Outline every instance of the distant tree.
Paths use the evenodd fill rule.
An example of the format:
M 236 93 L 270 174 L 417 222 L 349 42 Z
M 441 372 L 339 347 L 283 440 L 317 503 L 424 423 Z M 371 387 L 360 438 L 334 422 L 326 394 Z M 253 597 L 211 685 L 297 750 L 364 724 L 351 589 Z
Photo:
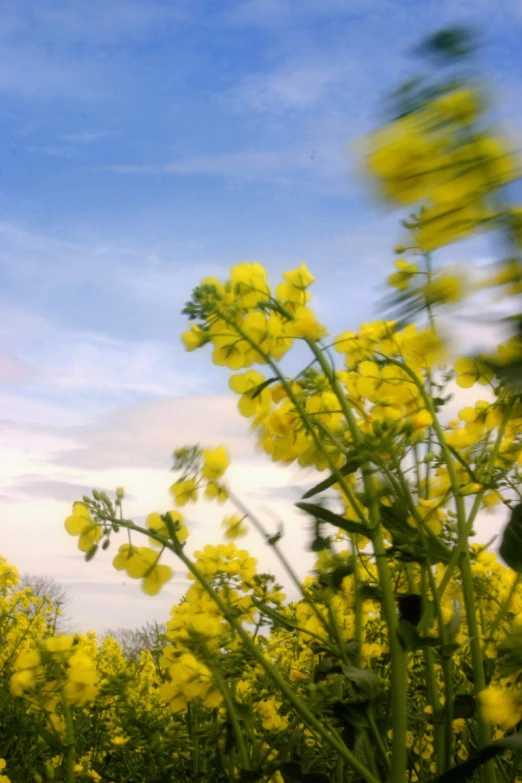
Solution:
M 147 623 L 141 627 L 132 629 L 124 628 L 108 629 L 103 634 L 102 639 L 110 637 L 116 640 L 120 645 L 125 656 L 130 660 L 137 661 L 142 651 L 149 650 L 153 655 L 156 660 L 166 642 L 166 628 L 164 624 L 153 621 Z
M 73 632 L 73 621 L 66 611 L 70 603 L 70 597 L 66 588 L 49 575 L 38 575 L 25 573 L 20 576 L 20 586 L 23 588 L 30 588 L 33 594 L 39 598 L 46 599 L 52 605 L 54 612 L 54 627 L 55 633 L 63 634 Z

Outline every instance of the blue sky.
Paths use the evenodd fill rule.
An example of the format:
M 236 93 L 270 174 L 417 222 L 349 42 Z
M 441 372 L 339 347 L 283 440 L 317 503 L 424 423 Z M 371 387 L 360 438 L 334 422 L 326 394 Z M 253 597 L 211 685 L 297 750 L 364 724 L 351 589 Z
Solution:
M 304 261 L 317 276 L 315 307 L 334 332 L 375 315 L 381 283 L 392 262 L 391 250 L 400 236 L 396 218 L 374 202 L 358 173 L 353 143 L 376 124 L 383 94 L 410 73 L 414 63 L 406 55 L 422 36 L 443 25 L 472 21 L 484 35 L 479 64 L 498 86 L 500 116 L 516 136 L 520 127 L 522 3 L 518 0 L 477 0 L 422 2 L 406 0 L 182 0 L 3 1 L 0 8 L 0 322 L 1 476 L 6 535 L 3 550 L 22 570 L 52 573 L 71 589 L 77 622 L 100 629 L 119 620 L 128 626 L 152 613 L 159 618 L 183 587 L 174 585 L 163 601 L 152 604 L 143 597 L 136 617 L 137 587 L 111 575 L 109 560 L 85 566 L 60 526 L 70 504 L 87 486 L 131 485 L 135 514 L 166 504 L 171 450 L 186 441 L 230 442 L 242 483 L 250 481 L 253 503 L 270 496 L 269 487 L 295 481 L 256 456 L 227 391 L 227 373 L 212 367 L 207 354 L 185 355 L 178 339 L 184 323 L 179 313 L 193 286 L 206 274 L 225 275 L 232 263 L 256 259 L 275 275 Z M 95 583 L 100 591 L 108 578 L 113 590 L 101 617 L 88 600 Z M 199 512 L 202 541 L 210 524 L 208 512 Z

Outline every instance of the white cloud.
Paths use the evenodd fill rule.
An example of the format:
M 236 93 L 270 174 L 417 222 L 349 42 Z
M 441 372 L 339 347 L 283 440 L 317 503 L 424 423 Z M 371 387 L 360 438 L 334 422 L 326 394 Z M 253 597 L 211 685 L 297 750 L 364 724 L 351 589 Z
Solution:
M 250 151 L 201 156 L 158 164 L 114 164 L 104 167 L 112 172 L 120 174 L 129 174 L 156 175 L 160 174 L 183 175 L 223 176 L 230 179 L 241 180 L 277 180 L 284 181 L 289 172 L 295 172 L 311 168 L 310 153 L 290 151 Z
M 138 163 L 118 164 L 109 164 L 103 168 L 117 174 L 143 176 L 170 176 L 221 177 L 232 182 L 266 182 L 277 185 L 303 186 L 304 181 L 316 194 L 323 193 L 345 197 L 353 195 L 355 187 L 348 175 L 350 163 L 346 147 L 346 138 L 319 139 L 313 134 L 309 134 L 309 138 L 300 142 L 298 149 L 273 151 L 253 151 L 202 156 L 157 164 Z
M 150 2 L 146 0 L 115 0 L 109 4 L 101 0 L 76 0 L 73 5 L 66 0 L 52 0 L 48 2 L 35 4 L 28 0 L 5 0 L 2 6 L 0 35 L 5 39 L 33 37 L 36 31 L 43 43 L 55 42 L 55 48 L 63 49 L 80 43 L 96 47 L 101 46 L 138 43 L 146 39 L 155 32 L 173 26 L 175 30 L 179 25 L 192 17 L 199 7 L 195 0 L 177 0 L 175 4 L 161 0 Z
M 349 16 L 355 17 L 359 25 L 376 14 L 382 14 L 389 27 L 394 26 L 396 18 L 403 19 L 401 12 L 412 13 L 414 6 L 398 0 L 313 0 L 301 0 L 297 4 L 291 0 L 241 0 L 223 14 L 227 23 L 240 27 L 256 27 L 279 30 L 284 34 L 289 23 L 306 21 L 311 22 L 320 17 L 332 17 L 340 19 Z M 522 17 L 521 0 L 464 0 L 456 7 L 453 0 L 427 0 L 423 10 L 429 13 L 434 25 L 445 23 L 454 23 L 456 18 L 470 20 L 485 17 L 490 21 L 505 23 L 507 18 L 515 20 Z
M 345 63 L 341 65 L 321 64 L 306 62 L 280 67 L 272 72 L 256 74 L 244 78 L 237 87 L 232 90 L 228 96 L 234 107 L 258 111 L 272 111 L 315 109 L 324 97 L 332 98 L 332 88 L 347 83 L 359 70 L 356 62 Z
M 81 132 L 64 134 L 58 137 L 71 144 L 76 144 L 87 145 L 105 138 L 110 135 L 108 131 L 85 131 Z
M 241 0 L 224 13 L 227 23 L 240 27 L 244 26 L 265 27 L 273 28 L 298 19 L 331 16 L 342 16 L 362 12 L 370 12 L 376 9 L 384 10 L 390 7 L 390 0 L 322 0 L 318 2 L 314 0 L 302 0 L 297 4 L 291 0 Z
M 76 100 L 90 101 L 98 98 L 105 93 L 111 68 L 79 55 L 64 56 L 55 52 L 51 54 L 32 45 L 16 43 L 0 45 L 0 92 L 20 95 L 39 100 L 54 99 L 60 97 Z
M 102 0 L 78 0 L 72 4 L 64 0 L 53 0 L 43 3 L 34 3 L 29 0 L 5 0 L 0 13 L 0 92 L 42 100 L 66 98 L 77 101 L 91 101 L 112 94 L 117 85 L 127 85 L 128 62 L 125 49 L 148 41 L 159 32 L 178 29 L 179 25 L 197 18 L 197 9 L 194 3 L 179 0 L 175 3 L 139 0 L 117 0 L 108 4 Z M 111 56 L 107 55 L 107 47 L 111 47 Z
M 100 631 L 109 626 L 136 625 L 151 618 L 166 619 L 170 605 L 179 600 L 187 585 L 183 570 L 176 568 L 179 580 L 169 585 L 159 602 L 141 595 L 138 584 L 114 572 L 111 566 L 112 549 L 85 565 L 74 540 L 64 532 L 63 523 L 73 500 L 79 499 L 87 487 L 111 490 L 120 485 L 126 489 L 125 515 L 140 521 L 151 511 L 163 511 L 171 506 L 168 488 L 174 477 L 169 471 L 173 447 L 197 440 L 206 445 L 228 444 L 233 458 L 229 480 L 237 495 L 262 518 L 272 533 L 277 525 L 263 508 L 263 504 L 286 523 L 282 546 L 301 575 L 305 574 L 312 561 L 306 550 L 308 541 L 307 522 L 291 507 L 296 498 L 296 482 L 309 482 L 310 476 L 293 468 L 287 469 L 274 465 L 265 457 L 255 455 L 247 422 L 238 415 L 233 398 L 210 396 L 158 401 L 134 406 L 102 417 L 81 427 L 48 427 L 45 432 L 29 427 L 4 427 L 0 452 L 0 474 L 9 502 L 3 523 L 6 543 L 2 554 L 22 571 L 44 574 L 51 573 L 69 589 L 74 600 L 70 611 L 79 627 Z M 200 503 L 184 510 L 191 533 L 190 550 L 223 540 L 220 525 L 225 509 L 214 504 Z M 281 580 L 284 576 L 271 551 L 255 533 L 250 533 L 243 544 L 259 558 L 261 570 L 273 570 Z M 279 489 L 281 497 L 273 498 L 273 488 Z
M 0 353 L 0 383 L 8 385 L 21 383 L 28 380 L 38 374 L 38 369 L 34 366 L 15 357 L 7 353 Z
M 180 393 L 197 390 L 201 387 L 202 377 L 184 369 L 178 372 L 173 367 L 173 359 L 184 354 L 181 344 L 173 341 L 125 340 L 86 330 L 64 329 L 61 324 L 33 316 L 24 310 L 6 310 L 8 316 L 0 329 L 0 343 L 11 347 L 25 371 L 14 376 L 17 360 L 12 360 L 4 369 L 12 374 L 12 381 L 27 382 L 26 394 L 62 395 L 66 393 L 85 394 L 95 392 L 106 396 L 127 394 L 144 395 L 168 395 L 174 387 Z

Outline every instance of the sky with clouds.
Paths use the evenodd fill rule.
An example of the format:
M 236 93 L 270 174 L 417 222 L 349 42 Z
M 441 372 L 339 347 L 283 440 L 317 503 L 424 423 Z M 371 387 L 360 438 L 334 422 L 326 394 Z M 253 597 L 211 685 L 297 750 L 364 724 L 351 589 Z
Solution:
M 383 95 L 413 69 L 408 53 L 424 34 L 446 24 L 473 22 L 483 34 L 482 68 L 497 83 L 501 119 L 516 135 L 520 128 L 522 3 L 518 0 L 461 0 L 423 0 L 423 15 L 414 0 L 80 0 L 3 0 L 0 6 L 0 491 L 2 511 L 2 553 L 23 571 L 52 574 L 71 591 L 73 617 L 81 629 L 139 625 L 148 618 L 164 619 L 186 585 L 182 574 L 155 600 L 142 596 L 137 585 L 122 579 L 103 556 L 86 565 L 61 526 L 72 502 L 92 486 L 109 490 L 123 484 L 129 495 L 127 511 L 138 516 L 167 507 L 172 450 L 186 442 L 228 443 L 235 461 L 230 475 L 255 509 L 282 515 L 287 523 L 286 550 L 304 549 L 303 523 L 288 501 L 308 479 L 293 469 L 281 470 L 259 456 L 227 390 L 227 372 L 212 366 L 207 353 L 185 354 L 179 339 L 185 323 L 179 311 L 203 275 L 225 276 L 232 263 L 256 259 L 275 277 L 304 261 L 316 275 L 315 308 L 334 333 L 375 315 L 381 283 L 392 262 L 391 249 L 399 237 L 397 218 L 375 203 L 358 172 L 354 142 L 377 123 Z M 206 506 L 192 513 L 195 544 L 219 539 L 219 513 Z M 261 543 L 247 541 L 265 566 L 272 564 Z M 462 263 L 470 252 L 488 257 L 487 246 L 458 251 Z M 304 573 L 310 557 L 303 553 L 298 564 Z

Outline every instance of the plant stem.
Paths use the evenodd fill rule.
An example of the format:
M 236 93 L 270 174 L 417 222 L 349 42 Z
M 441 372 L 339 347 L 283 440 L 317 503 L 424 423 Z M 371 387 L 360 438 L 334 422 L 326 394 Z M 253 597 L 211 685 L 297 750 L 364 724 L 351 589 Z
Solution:
M 393 724 L 393 732 L 391 755 L 390 783 L 404 783 L 407 758 L 406 743 L 407 721 L 407 656 L 397 633 L 398 621 L 393 585 L 387 559 L 381 523 L 379 506 L 372 475 L 371 466 L 368 461 L 361 466 L 366 492 L 369 499 L 369 516 L 371 524 L 373 546 L 382 594 L 383 611 L 388 630 L 391 664 L 390 684 L 391 688 L 391 717 Z M 347 422 L 355 447 L 363 447 L 363 440 L 353 412 L 348 403 L 334 371 L 329 366 L 320 348 L 314 342 L 308 342 L 339 401 Z
M 64 689 L 62 686 L 61 693 L 61 698 L 64 717 L 66 730 L 66 738 L 67 742 L 65 754 L 65 776 L 66 783 L 75 783 L 76 777 L 74 769 L 75 763 L 75 740 L 74 729 L 71 711 Z
M 438 440 L 447 468 L 456 509 L 458 533 L 458 544 L 460 555 L 458 563 L 462 582 L 462 590 L 466 617 L 470 639 L 470 649 L 474 681 L 474 688 L 476 695 L 486 687 L 482 653 L 477 620 L 468 538 L 469 534 L 464 498 L 460 490 L 460 484 L 451 452 L 446 442 L 445 436 L 433 406 L 431 399 L 414 371 L 407 365 L 389 358 L 390 363 L 397 364 L 410 376 L 418 388 L 426 408 L 432 416 L 432 426 Z M 491 729 L 479 714 L 477 718 L 480 746 L 485 746 L 491 743 Z M 483 766 L 483 777 L 484 783 L 495 783 L 495 771 L 494 762 L 490 761 Z
M 217 667 L 211 667 L 224 699 L 230 721 L 233 729 L 243 768 L 248 770 L 249 764 L 249 760 L 247 750 L 244 741 L 243 735 L 234 704 L 230 691 L 219 668 Z
M 226 605 L 199 570 L 185 555 L 182 549 L 178 548 L 175 553 L 192 573 L 216 604 L 238 636 L 252 654 L 281 693 L 293 707 L 307 725 L 320 736 L 334 750 L 345 760 L 347 764 L 369 783 L 380 783 L 377 779 L 351 752 L 342 741 L 335 730 L 328 727 L 313 714 L 290 686 L 285 681 L 275 666 L 269 662 L 241 625 L 237 618 L 230 613 Z

